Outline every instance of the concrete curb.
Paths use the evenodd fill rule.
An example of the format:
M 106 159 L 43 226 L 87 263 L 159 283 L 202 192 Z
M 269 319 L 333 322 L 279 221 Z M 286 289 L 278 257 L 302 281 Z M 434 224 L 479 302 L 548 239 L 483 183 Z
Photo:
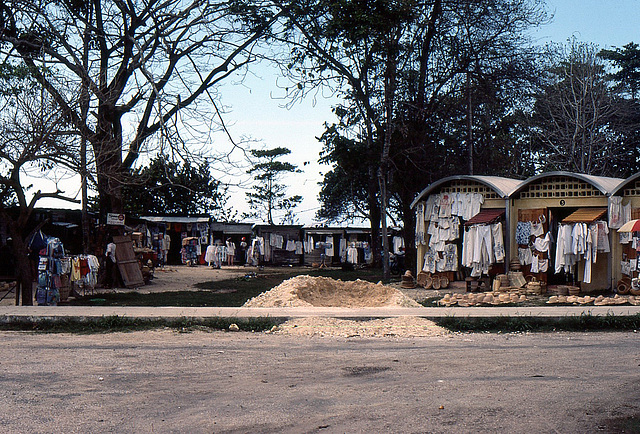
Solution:
M 162 319 L 191 318 L 197 319 L 216 318 L 277 318 L 326 317 L 347 319 L 360 318 L 382 318 L 412 316 L 433 319 L 450 317 L 469 318 L 524 317 L 559 318 L 587 315 L 596 316 L 631 316 L 640 315 L 640 306 L 628 306 L 563 306 L 541 307 L 439 307 L 408 308 L 396 307 L 368 308 L 308 308 L 304 307 L 290 308 L 253 308 L 231 307 L 113 307 L 97 306 L 93 307 L 49 306 L 4 306 L 0 307 L 0 322 L 7 323 L 14 318 L 18 320 L 31 319 L 32 321 L 70 318 L 83 319 L 93 319 L 114 316 L 127 318 Z

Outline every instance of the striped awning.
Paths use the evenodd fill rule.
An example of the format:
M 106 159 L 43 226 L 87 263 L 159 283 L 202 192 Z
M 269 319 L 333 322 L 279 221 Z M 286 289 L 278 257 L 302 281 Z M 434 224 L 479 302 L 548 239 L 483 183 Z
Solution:
M 602 218 L 607 212 L 607 208 L 580 208 L 562 220 L 562 223 L 592 223 Z

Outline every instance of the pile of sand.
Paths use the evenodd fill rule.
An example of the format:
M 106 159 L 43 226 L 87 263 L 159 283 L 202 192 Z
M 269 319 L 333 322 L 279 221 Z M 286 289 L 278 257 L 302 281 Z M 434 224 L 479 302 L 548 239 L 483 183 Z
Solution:
M 391 306 L 396 307 L 422 307 L 417 302 L 406 296 L 399 290 L 380 283 L 376 284 L 360 280 L 346 282 L 323 277 L 313 277 L 306 275 L 301 275 L 286 280 L 279 285 L 247 301 L 243 307 L 341 307 L 350 308 Z
M 346 338 L 363 337 L 371 338 L 384 337 L 424 337 L 445 336 L 452 335 L 449 331 L 424 318 L 416 317 L 401 317 L 367 320 L 357 321 L 332 318 L 307 317 L 291 319 L 273 329 L 271 333 L 278 334 L 301 336 L 330 337 L 342 337 Z

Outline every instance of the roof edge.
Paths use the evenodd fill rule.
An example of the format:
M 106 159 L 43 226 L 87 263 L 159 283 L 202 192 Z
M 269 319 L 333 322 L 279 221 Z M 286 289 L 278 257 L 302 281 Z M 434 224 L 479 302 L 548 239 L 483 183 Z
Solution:
M 637 173 L 633 175 L 632 175 L 625 179 L 611 192 L 611 196 L 617 195 L 619 192 L 625 188 L 631 183 L 635 181 L 640 178 L 640 172 Z
M 527 186 L 541 179 L 548 177 L 556 176 L 573 177 L 579 179 L 588 183 L 606 196 L 610 196 L 619 186 L 624 180 L 620 178 L 603 177 L 599 176 L 583 174 L 565 171 L 554 171 L 552 172 L 547 172 L 532 176 L 523 181 L 515 190 L 511 192 L 511 195 L 515 194 L 523 190 Z M 616 184 L 615 188 L 604 184 Z
M 429 185 L 419 193 L 411 204 L 411 208 L 414 208 L 421 199 L 442 185 L 448 182 L 458 180 L 471 180 L 476 181 L 486 186 L 491 188 L 503 198 L 507 198 L 516 190 L 523 181 L 511 178 L 481 175 L 453 175 L 436 181 Z M 503 180 L 515 185 L 507 191 L 498 185 L 497 181 Z

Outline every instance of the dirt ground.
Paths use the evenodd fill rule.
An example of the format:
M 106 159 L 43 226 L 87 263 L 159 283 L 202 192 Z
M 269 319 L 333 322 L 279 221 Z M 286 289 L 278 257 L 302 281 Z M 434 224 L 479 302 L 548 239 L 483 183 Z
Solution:
M 20 433 L 150 432 L 229 433 L 260 432 L 302 433 L 383 432 L 496 432 L 531 433 L 640 432 L 640 348 L 637 333 L 456 334 L 444 331 L 430 322 L 417 324 L 417 319 L 397 318 L 390 322 L 372 324 L 303 318 L 264 333 L 192 331 L 184 334 L 169 330 L 85 335 L 0 332 L 0 431 Z M 215 270 L 204 267 L 177 267 L 157 272 L 155 280 L 142 291 L 191 290 L 196 282 L 240 276 L 255 270 L 238 267 Z M 416 298 L 433 295 L 421 290 L 408 290 Z
M 637 333 L 461 334 L 423 338 L 389 338 L 383 339 L 288 336 L 263 333 L 205 332 L 179 333 L 165 330 L 161 331 L 83 335 L 14 333 L 0 332 L 0 431 L 20 433 L 66 432 L 209 433 L 278 432 L 286 433 L 401 432 L 461 433 L 478 432 L 538 433 L 637 432 L 640 414 L 640 350 Z
M 238 277 L 257 271 L 255 268 L 239 266 L 224 267 L 219 269 L 214 269 L 210 267 L 201 265 L 196 267 L 178 266 L 168 266 L 164 268 L 155 268 L 154 278 L 147 285 L 136 289 L 138 292 L 145 293 L 168 291 L 198 290 L 194 285 L 202 282 L 222 280 Z M 119 288 L 118 291 L 131 291 L 131 289 Z M 283 269 L 273 268 L 274 273 Z

